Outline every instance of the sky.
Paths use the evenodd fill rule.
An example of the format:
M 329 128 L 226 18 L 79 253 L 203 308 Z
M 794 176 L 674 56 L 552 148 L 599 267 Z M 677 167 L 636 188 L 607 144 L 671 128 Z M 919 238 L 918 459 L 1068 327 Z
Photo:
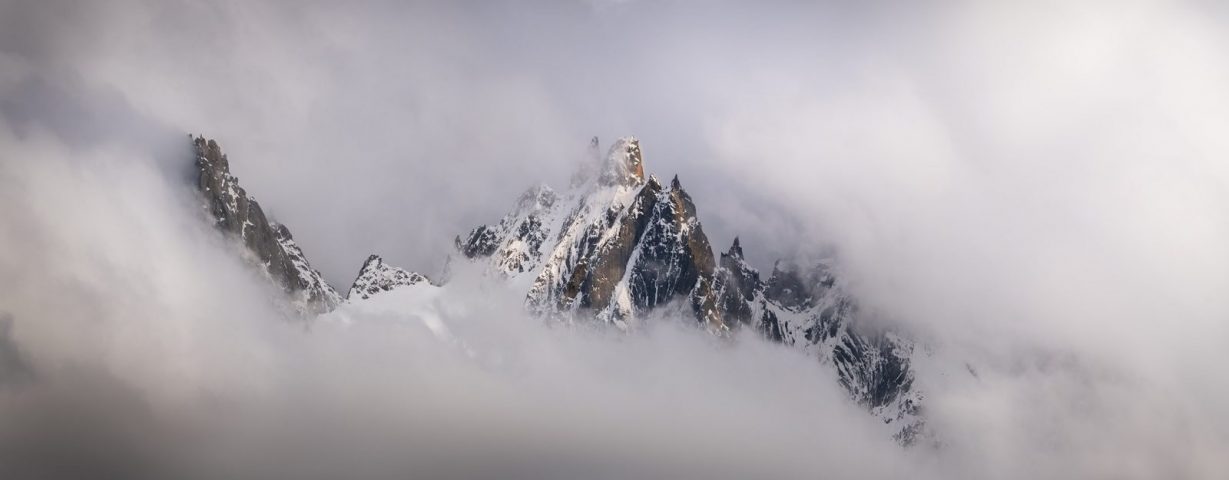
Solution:
M 566 458 L 600 461 L 578 451 L 621 452 L 651 472 L 670 471 L 651 450 L 686 460 L 694 442 L 728 440 L 713 452 L 755 447 L 747 438 L 701 427 L 685 407 L 732 412 L 776 447 L 779 477 L 807 476 L 822 464 L 848 478 L 893 478 L 910 471 L 942 477 L 1224 478 L 1229 440 L 1229 383 L 1221 371 L 1229 357 L 1229 61 L 1229 10 L 1221 2 L 1132 0 L 1115 2 L 790 2 L 662 1 L 455 2 L 25 1 L 0 0 L 0 310 L 13 313 L 12 338 L 46 374 L 33 393 L 5 395 L 0 416 L 17 425 L 0 445 L 67 445 L 41 418 L 71 412 L 90 422 L 133 415 L 167 438 L 215 420 L 230 405 L 257 419 L 298 392 L 313 399 L 274 420 L 320 430 L 369 414 L 391 424 L 354 443 L 422 440 L 410 431 L 451 431 L 436 448 L 456 456 L 473 436 L 449 430 L 440 418 L 537 418 L 503 425 L 506 436 L 543 435 L 546 449 L 578 445 Z M 777 258 L 834 255 L 860 301 L 934 345 L 930 425 L 947 433 L 941 454 L 887 451 L 809 372 L 818 366 L 749 340 L 721 348 L 672 330 L 625 342 L 510 328 L 488 316 L 532 326 L 506 302 L 465 308 L 486 287 L 452 288 L 437 311 L 490 350 L 521 358 L 516 374 L 474 365 L 432 342 L 428 332 L 376 326 L 351 334 L 302 336 L 276 322 L 234 254 L 195 221 L 187 192 L 187 133 L 218 139 L 242 184 L 277 221 L 287 224 L 315 267 L 343 291 L 369 253 L 431 276 L 441 268 L 456 235 L 502 216 L 522 190 L 541 182 L 563 186 L 591 137 L 638 136 L 649 174 L 680 176 L 717 251 L 739 236 L 752 263 L 766 272 Z M 650 417 L 675 448 L 630 448 L 635 431 L 589 437 L 570 429 L 578 417 L 615 424 Z M 388 385 L 402 365 L 432 365 L 409 374 L 430 396 Z M 163 452 L 139 437 L 116 443 L 165 460 L 195 449 Z M 273 442 L 302 434 L 280 424 L 252 430 Z M 586 409 L 553 396 L 561 385 L 576 385 Z M 370 391 L 378 406 L 328 393 Z M 659 376 L 625 379 L 626 360 Z M 761 379 L 764 369 L 792 372 L 775 382 Z M 225 424 L 216 438 L 231 438 L 245 426 Z M 835 437 L 802 426 L 837 424 Z M 496 451 L 518 461 L 543 452 Z M 755 409 L 766 400 L 784 404 L 774 413 Z M 451 393 L 486 391 L 486 401 Z M 423 347 L 403 353 L 399 340 Z M 733 387 L 761 381 L 751 393 Z

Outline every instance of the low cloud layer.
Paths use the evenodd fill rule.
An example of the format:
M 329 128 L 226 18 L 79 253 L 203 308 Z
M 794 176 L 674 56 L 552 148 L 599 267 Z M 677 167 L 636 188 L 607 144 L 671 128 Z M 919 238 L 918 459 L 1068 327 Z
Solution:
M 6 250 L 0 262 L 18 281 L 7 281 L 0 299 L 15 320 L 4 354 L 17 354 L 33 376 L 21 383 L 0 387 L 0 416 L 7 424 L 0 439 L 4 470 L 20 477 L 105 478 L 401 478 L 408 474 L 430 478 L 567 478 L 802 476 L 817 469 L 889 477 L 904 471 L 903 454 L 881 425 L 846 398 L 831 372 L 800 354 L 747 337 L 731 342 L 712 338 L 678 320 L 661 318 L 653 330 L 629 337 L 601 331 L 553 329 L 521 313 L 521 296 L 462 270 L 434 301 L 393 312 L 344 307 L 305 328 L 282 317 L 272 302 L 273 288 L 239 260 L 237 247 L 212 234 L 192 203 L 190 192 L 135 151 L 70 155 L 52 137 L 23 142 L 13 150 L 22 160 L 7 162 L 2 170 L 17 201 L 5 203 L 5 241 L 35 238 L 40 246 Z M 888 452 L 885 457 L 845 465 L 825 466 L 867 451 Z M 442 321 L 451 334 L 445 339 L 426 325 Z
M 49 477 L 308 478 L 422 476 L 560 478 L 696 477 L 841 478 L 1222 478 L 1229 474 L 1229 382 L 1220 370 L 1229 358 L 1229 110 L 1226 9 L 1211 3 L 1140 1 L 1016 7 L 945 2 L 925 6 L 745 5 L 724 2 L 426 3 L 132 2 L 90 6 L 64 2 L 0 2 L 0 309 L 12 315 L 11 330 L 0 329 L 0 471 Z M 823 365 L 747 336 L 720 342 L 663 317 L 649 333 L 627 337 L 548 329 L 521 314 L 519 294 L 463 276 L 424 310 L 395 315 L 352 312 L 311 326 L 289 323 L 266 300 L 272 292 L 199 217 L 186 183 L 187 132 L 218 137 L 243 183 L 273 216 L 289 225 L 315 265 L 343 290 L 369 252 L 427 274 L 439 269 L 455 234 L 498 217 L 523 188 L 540 181 L 564 183 L 589 136 L 639 135 L 650 173 L 681 176 L 717 249 L 739 234 L 753 262 L 767 269 L 780 256 L 835 254 L 864 305 L 902 324 L 928 345 L 917 366 L 935 444 L 902 450 L 845 398 Z M 421 323 L 424 316 L 444 321 L 458 341 L 442 341 Z

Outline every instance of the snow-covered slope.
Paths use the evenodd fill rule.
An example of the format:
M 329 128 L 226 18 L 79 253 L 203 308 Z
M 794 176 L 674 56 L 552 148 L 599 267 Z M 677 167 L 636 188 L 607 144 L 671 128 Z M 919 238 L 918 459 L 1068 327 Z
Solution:
M 556 213 L 556 205 L 561 199 L 549 186 L 541 185 L 525 192 L 519 199 L 515 208 L 494 226 L 481 226 L 474 229 L 462 239 L 459 235 L 455 240 L 457 249 L 467 258 L 490 258 L 491 270 L 508 277 L 517 277 L 527 272 L 535 271 L 540 264 L 543 249 L 552 232 L 558 229 L 561 220 Z
M 428 279 L 423 275 L 386 264 L 381 257 L 372 254 L 364 263 L 357 277 L 347 295 L 347 300 L 366 300 L 379 293 L 391 291 L 399 287 L 418 285 L 422 283 L 430 283 Z
M 525 303 L 533 313 L 567 323 L 590 319 L 632 330 L 652 310 L 672 304 L 686 307 L 708 330 L 721 335 L 741 327 L 753 328 L 768 339 L 799 349 L 836 369 L 837 377 L 853 399 L 893 426 L 900 441 L 910 443 L 921 428 L 919 393 L 913 389 L 912 342 L 896 333 L 871 327 L 829 264 L 800 267 L 787 262 L 778 262 L 768 281 L 746 262 L 739 240 L 716 261 L 692 201 L 676 177 L 665 187 L 654 176 L 645 177 L 643 156 L 636 138 L 619 138 L 604 156 L 597 156 L 574 177 L 568 190 L 558 193 L 543 185 L 524 193 L 513 210 L 494 226 L 480 226 L 456 241 L 461 257 L 487 265 L 488 272 L 508 278 L 514 285 L 523 286 L 531 278 Z
M 797 348 L 835 368 L 839 381 L 855 400 L 894 427 L 895 434 L 903 443 L 911 443 L 924 427 L 920 414 L 922 394 L 913 387 L 912 357 L 916 348 L 913 341 L 866 317 L 831 265 L 823 262 L 804 266 L 779 261 L 774 267 L 774 271 L 757 296 L 760 300 L 760 324 L 762 330 L 769 331 L 783 344 Z
M 633 137 L 618 138 L 604 157 L 595 154 L 591 164 L 582 166 L 567 190 L 559 193 L 543 185 L 524 193 L 514 209 L 495 226 L 480 226 L 456 241 L 461 256 L 490 265 L 490 271 L 528 287 L 527 304 L 532 311 L 565 322 L 594 316 L 627 329 L 641 313 L 677 300 L 689 303 L 696 312 L 704 312 L 715 330 L 724 328 L 708 301 L 714 265 L 710 247 L 695 214 L 696 209 L 676 178 L 666 188 L 654 177 L 646 178 L 639 142 Z
M 341 297 L 310 264 L 302 251 L 294 241 L 289 229 L 283 225 L 269 221 L 258 203 L 239 184 L 239 180 L 229 172 L 229 161 L 215 141 L 198 137 L 193 140 L 197 173 L 197 188 L 206 209 L 216 227 L 225 234 L 236 238 L 246 249 L 252 260 L 271 280 L 288 294 L 291 307 L 300 313 L 309 315 L 330 311 L 341 301 Z

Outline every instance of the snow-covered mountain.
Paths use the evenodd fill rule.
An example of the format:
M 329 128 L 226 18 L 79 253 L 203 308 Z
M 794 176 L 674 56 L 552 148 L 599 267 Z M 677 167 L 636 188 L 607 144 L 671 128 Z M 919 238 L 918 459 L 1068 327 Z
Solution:
M 666 185 L 646 173 L 643 154 L 635 137 L 618 138 L 604 155 L 595 137 L 590 146 L 590 156 L 563 191 L 539 184 L 522 194 L 508 214 L 492 225 L 482 225 L 455 239 L 459 261 L 470 262 L 516 291 L 524 291 L 526 309 L 550 321 L 566 324 L 597 322 L 635 331 L 656 311 L 666 309 L 683 312 L 712 334 L 726 335 L 749 327 L 770 340 L 802 351 L 834 369 L 836 377 L 852 399 L 883 420 L 902 443 L 912 443 L 922 430 L 921 393 L 914 388 L 914 342 L 867 319 L 831 262 L 804 265 L 778 260 L 766 281 L 746 260 L 739 239 L 717 259 L 699 220 L 696 206 L 676 176 Z M 268 222 L 259 207 L 229 174 L 227 160 L 213 141 L 195 139 L 201 191 L 220 231 L 238 237 L 270 278 L 289 292 L 298 311 L 323 314 L 343 302 L 341 296 L 312 269 L 284 226 Z M 359 309 L 395 291 L 412 300 L 434 298 L 430 290 L 438 289 L 425 276 L 386 264 L 378 255 L 368 257 L 343 301 Z M 436 317 L 434 329 L 447 328 Z
M 844 283 L 829 263 L 801 265 L 785 261 L 777 261 L 768 280 L 762 281 L 758 271 L 747 264 L 737 237 L 729 251 L 722 254 L 716 284 L 719 308 L 729 321 L 753 328 L 766 338 L 800 350 L 835 368 L 838 380 L 854 400 L 894 427 L 894 436 L 903 443 L 912 443 L 923 430 L 924 422 L 920 415 L 922 393 L 913 388 L 914 378 L 911 359 L 915 349 L 914 341 L 863 319 L 856 300 L 847 293 Z
M 371 255 L 364 263 L 346 297 L 349 300 L 365 300 L 378 293 L 390 291 L 396 288 L 400 287 L 417 285 L 421 283 L 431 283 L 424 275 L 386 264 L 379 255 Z
M 215 141 L 197 137 L 193 141 L 197 179 L 196 187 L 203 200 L 203 205 L 217 229 L 238 241 L 245 247 L 251 261 L 291 298 L 289 304 L 296 312 L 307 315 L 330 311 L 343 300 L 337 291 L 327 283 L 319 272 L 312 268 L 302 250 L 297 246 L 288 228 L 268 219 L 257 201 L 240 186 L 238 179 L 230 173 L 228 159 Z
M 591 143 L 592 164 L 583 166 L 563 193 L 542 185 L 525 192 L 514 209 L 493 226 L 480 226 L 455 241 L 463 258 L 486 264 L 489 271 L 523 285 L 531 278 L 525 303 L 531 311 L 562 322 L 604 321 L 623 329 L 633 329 L 655 309 L 673 306 L 689 311 L 708 331 L 722 335 L 740 328 L 753 328 L 769 339 L 799 349 L 836 369 L 838 378 L 852 398 L 895 427 L 899 440 L 910 443 L 923 426 L 919 417 L 921 394 L 913 389 L 913 341 L 864 320 L 857 303 L 829 263 L 803 266 L 780 260 L 766 282 L 746 261 L 738 238 L 718 262 L 698 218 L 696 206 L 676 176 L 665 186 L 654 176 L 646 177 L 643 155 L 636 138 L 618 138 L 605 156 L 597 155 L 597 138 Z
M 632 137 L 618 139 L 604 157 L 594 154 L 590 164 L 582 167 L 567 190 L 559 193 L 546 186 L 536 187 L 523 194 L 516 207 L 495 226 L 480 226 L 456 240 L 459 253 L 468 260 L 487 263 L 491 271 L 528 288 L 527 303 L 529 310 L 567 323 L 592 317 L 631 329 L 641 314 L 676 301 L 688 307 L 714 331 L 727 330 L 713 304 L 711 286 L 715 267 L 711 248 L 695 213 L 695 205 L 676 178 L 666 187 L 655 177 L 645 177 L 643 161 L 638 141 Z M 596 152 L 596 138 L 591 150 Z

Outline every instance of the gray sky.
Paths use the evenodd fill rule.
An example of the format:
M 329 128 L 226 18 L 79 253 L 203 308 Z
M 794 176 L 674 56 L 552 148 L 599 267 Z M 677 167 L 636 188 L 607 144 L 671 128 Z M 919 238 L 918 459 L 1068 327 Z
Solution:
M 796 217 L 771 194 L 740 180 L 770 158 L 756 154 L 733 165 L 719 163 L 711 133 L 742 103 L 762 101 L 779 92 L 764 79 L 789 74 L 819 95 L 855 83 L 866 49 L 892 54 L 876 32 L 892 29 L 893 18 L 824 5 L 762 7 L 712 2 L 493 2 L 477 4 L 374 2 L 357 7 L 326 2 L 210 2 L 135 2 L 120 5 L 16 3 L 8 7 L 5 48 L 12 61 L 32 69 L 18 84 L 15 103 L 65 103 L 51 91 L 66 91 L 101 117 L 127 117 L 112 127 L 48 116 L 69 131 L 154 124 L 168 130 L 201 133 L 218 138 L 234 160 L 233 169 L 270 212 L 291 226 L 312 258 L 331 280 L 344 285 L 368 253 L 378 252 L 407 267 L 431 272 L 439 267 L 454 235 L 498 218 L 520 191 L 537 182 L 562 183 L 589 137 L 640 136 L 651 172 L 664 177 L 678 174 L 697 200 L 716 249 L 726 248 L 734 235 L 745 235 L 750 256 L 765 267 L 802 240 Z
M 64 134 L 103 142 L 156 128 L 216 136 L 231 155 L 235 172 L 272 214 L 291 227 L 319 269 L 343 289 L 368 253 L 381 253 L 397 264 L 430 273 L 438 269 L 454 235 L 498 218 L 522 189 L 540 181 L 561 184 L 589 136 L 639 135 L 650 171 L 666 178 L 677 173 L 695 198 L 715 249 L 723 250 L 739 234 L 754 262 L 765 269 L 779 256 L 815 250 L 869 221 L 901 223 L 880 207 L 918 206 L 918 192 L 941 193 L 956 171 L 1008 176 L 1018 168 L 1052 189 L 995 192 L 1017 207 L 1062 188 L 1065 175 L 1055 168 L 1028 168 L 1037 164 L 1071 164 L 1068 158 L 1084 147 L 1055 130 L 1083 134 L 1141 155 L 1127 144 L 1179 134 L 1150 128 L 1173 125 L 1157 114 L 1170 114 L 1214 132 L 1206 118 L 1220 112 L 1180 102 L 1218 104 L 1211 88 L 1222 66 L 1211 49 L 1223 43 L 1222 14 L 1164 2 L 1021 7 L 943 2 L 922 6 L 670 1 L 618 2 L 349 3 L 315 2 L 127 2 L 104 5 L 90 2 L 14 2 L 6 8 L 3 46 L 12 79 L 8 101 L 45 114 Z M 783 176 L 805 188 L 806 197 L 783 196 Z M 1094 161 L 1086 154 L 1079 161 L 1097 169 L 1133 159 Z M 77 109 L 109 122 L 81 121 Z M 1111 126 L 1098 115 L 1124 121 Z

